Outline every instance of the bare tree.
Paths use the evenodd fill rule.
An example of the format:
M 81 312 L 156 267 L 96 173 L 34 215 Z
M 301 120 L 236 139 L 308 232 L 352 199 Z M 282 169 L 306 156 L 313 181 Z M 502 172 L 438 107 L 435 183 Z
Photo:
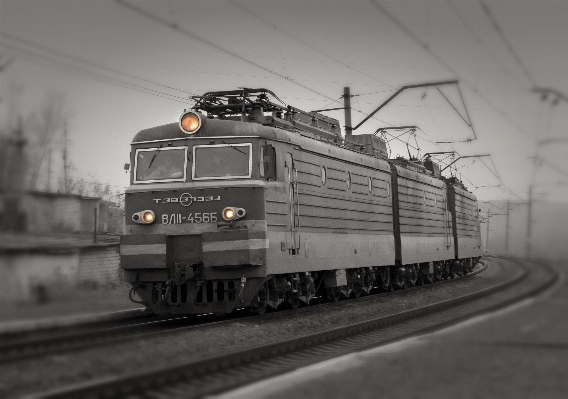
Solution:
M 46 154 L 50 145 L 53 141 L 55 134 L 64 126 L 65 120 L 65 106 L 63 94 L 54 92 L 48 94 L 38 114 L 33 114 L 29 129 L 30 145 L 28 149 L 28 155 L 31 167 L 31 176 L 29 186 L 32 190 L 37 188 L 38 177 Z

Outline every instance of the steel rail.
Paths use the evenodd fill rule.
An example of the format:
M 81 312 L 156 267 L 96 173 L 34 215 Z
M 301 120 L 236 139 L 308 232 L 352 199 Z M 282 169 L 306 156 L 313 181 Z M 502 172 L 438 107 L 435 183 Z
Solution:
M 112 326 L 108 328 L 91 330 L 85 330 L 77 332 L 64 332 L 58 335 L 28 339 L 21 339 L 14 342 L 4 342 L 0 344 L 0 363 L 4 363 L 71 351 L 82 350 L 107 344 L 115 344 L 135 339 L 147 339 L 169 333 L 180 333 L 185 331 L 217 325 L 231 322 L 242 315 L 230 315 L 221 321 L 215 318 L 191 319 L 182 316 L 163 319 L 156 318 L 136 324 L 130 324 L 123 326 Z M 324 307 L 344 306 L 341 304 L 372 300 L 382 296 L 403 295 L 418 289 L 424 289 L 444 283 L 450 283 L 464 278 L 473 276 L 486 270 L 487 266 L 482 262 L 483 267 L 465 275 L 438 281 L 433 284 L 418 285 L 395 291 L 375 293 L 337 302 L 328 302 L 316 303 L 302 308 L 287 310 L 281 310 L 263 315 L 246 315 L 247 319 L 254 318 L 265 320 L 276 317 L 285 317 L 287 313 L 310 312 L 320 310 Z M 118 323 L 129 320 L 131 316 L 125 320 L 116 320 Z M 153 330 L 148 332 L 143 330 Z
M 71 315 L 67 317 L 63 316 L 59 321 L 44 319 L 47 321 L 39 320 L 29 322 L 25 319 L 21 320 L 15 320 L 13 326 L 9 320 L 6 325 L 2 327 L 2 332 L 0 332 L 0 340 L 10 339 L 15 336 L 19 336 L 62 331 L 71 328 L 93 327 L 109 325 L 113 323 L 133 321 L 151 317 L 154 315 L 146 312 L 145 307 L 114 312 L 90 315 L 85 316 L 81 315 L 77 316 Z
M 23 339 L 0 344 L 0 363 L 4 363 L 53 354 L 58 354 L 70 351 L 86 349 L 106 344 L 115 344 L 135 338 L 148 338 L 156 335 L 212 325 L 230 321 L 229 319 L 220 321 L 211 319 L 191 320 L 185 323 L 186 316 L 163 318 L 156 317 L 150 320 L 132 324 L 113 326 L 107 328 L 91 330 L 84 330 L 77 332 L 64 332 L 58 335 L 28 339 Z M 180 328 L 179 323 L 183 324 Z
M 525 264 L 523 273 L 507 281 L 479 291 L 419 308 L 309 335 L 243 350 L 158 370 L 122 377 L 107 378 L 30 396 L 30 398 L 75 398 L 79 397 L 100 398 L 141 398 L 159 396 L 197 397 L 222 391 L 265 378 L 341 355 L 396 341 L 411 336 L 427 333 L 489 311 L 493 311 L 539 293 L 549 287 L 557 280 L 558 274 L 552 270 L 548 270 L 544 277 L 537 275 L 544 273 L 544 268 L 537 268 L 531 272 Z M 528 280 L 528 289 L 513 295 L 504 289 L 526 281 L 532 273 L 536 282 Z M 506 293 L 509 297 L 499 298 Z

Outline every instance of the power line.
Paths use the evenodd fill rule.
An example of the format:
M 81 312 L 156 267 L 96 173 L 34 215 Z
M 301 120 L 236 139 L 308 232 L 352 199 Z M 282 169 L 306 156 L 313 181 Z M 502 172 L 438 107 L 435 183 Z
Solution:
M 568 172 L 564 170 L 554 163 L 545 159 L 539 157 L 536 159 L 542 163 L 546 164 L 548 166 L 552 169 L 564 176 L 568 177 Z
M 462 23 L 471 34 L 474 38 L 486 51 L 503 69 L 503 70 L 509 74 L 507 75 L 512 77 L 520 83 L 520 84 L 525 82 L 523 81 L 511 72 L 493 52 L 487 45 L 475 32 L 471 25 L 463 15 L 459 12 L 457 8 L 454 4 L 453 0 L 446 0 L 447 3 L 456 16 L 460 19 Z
M 104 82 L 113 85 L 152 95 L 165 99 L 187 104 L 188 99 L 151 89 L 131 83 L 125 82 L 118 79 L 109 77 L 101 74 L 69 63 L 64 61 L 58 60 L 48 56 L 34 52 L 6 42 L 0 38 L 0 42 L 5 46 L 17 52 L 43 60 L 45 65 L 46 60 L 52 66 L 57 66 L 72 70 L 76 72 L 88 75 L 90 78 Z M 28 61 L 42 64 L 36 60 L 28 60 Z
M 100 69 L 105 70 L 149 83 L 172 90 L 177 91 L 191 95 L 195 95 L 195 93 L 173 87 L 156 82 L 147 79 L 141 78 L 131 74 L 122 72 L 77 56 L 64 53 L 60 51 L 25 40 L 3 32 L 0 32 L 0 36 L 46 52 L 53 56 L 53 55 L 82 64 Z
M 352 70 L 365 76 L 384 85 L 394 88 L 393 86 L 350 65 L 327 53 L 306 42 L 283 30 L 279 28 L 273 24 L 265 20 L 251 10 L 242 4 L 238 4 L 233 0 L 228 1 L 236 8 L 246 13 L 251 15 L 255 18 L 296 41 L 301 43 L 306 46 L 331 59 Z
M 381 4 L 376 0 L 371 0 L 371 4 L 375 6 L 376 8 L 409 36 L 434 58 L 462 81 L 486 103 L 489 105 L 505 119 L 510 123 L 517 128 L 517 130 L 534 141 L 534 138 L 521 127 L 513 121 L 490 101 L 473 85 L 463 78 L 460 74 L 435 52 L 430 47 L 427 43 L 415 34 L 409 29 L 389 11 Z
M 496 167 L 492 159 L 492 157 L 489 157 L 495 171 L 494 173 L 483 160 L 484 159 L 478 158 L 494 176 L 499 180 L 500 184 L 504 184 L 503 183 L 499 175 Z
M 238 9 L 244 10 L 244 12 L 251 15 L 255 18 L 266 24 L 272 28 L 300 43 L 337 62 L 352 70 L 384 85 L 396 90 L 396 87 L 364 72 L 354 67 L 350 64 L 344 62 L 328 53 L 323 51 L 308 43 L 296 37 L 280 28 L 265 20 L 248 8 L 241 4 L 242 5 L 237 4 L 235 0 L 230 0 L 230 3 L 234 5 Z M 360 96 L 370 94 L 381 93 L 385 91 L 378 91 L 373 93 L 356 94 L 351 96 L 352 97 Z M 419 98 L 408 92 L 403 92 L 402 94 L 417 98 Z M 380 122 L 387 123 L 382 121 Z
M 523 72 L 526 78 L 530 81 L 533 86 L 536 86 L 536 82 L 523 63 L 504 34 L 504 33 L 497 21 L 493 16 L 488 6 L 483 0 L 479 0 L 479 3 L 485 14 L 490 21 L 494 29 L 497 33 L 516 62 Z
M 516 127 L 519 132 L 535 142 L 535 138 L 514 122 L 476 89 L 472 84 L 458 74 L 455 69 L 451 66 L 435 52 L 430 48 L 428 44 L 416 35 L 404 25 L 381 4 L 376 0 L 371 0 L 371 4 L 373 5 L 388 18 L 398 27 L 402 30 L 429 53 L 446 68 L 457 76 L 485 102 L 489 105 L 511 124 Z M 520 197 L 512 191 L 508 190 L 516 196 L 520 199 Z M 501 181 L 500 177 L 497 175 L 498 179 Z M 494 171 L 497 171 L 496 167 Z M 490 170 L 489 168 L 485 165 Z
M 216 49 L 230 56 L 238 59 L 248 64 L 256 67 L 295 85 L 320 96 L 332 102 L 339 103 L 340 101 L 305 85 L 299 82 L 249 59 L 222 47 L 188 30 L 181 28 L 175 23 L 171 23 L 139 7 L 133 5 L 123 0 L 115 0 L 116 3 L 130 10 L 151 20 L 167 27 L 175 31 L 185 35 L 193 39 Z M 372 118 L 390 126 L 394 125 L 379 118 Z M 353 111 L 366 115 L 366 113 L 353 107 Z
M 151 20 L 192 38 L 193 39 L 216 49 L 224 53 L 263 70 L 269 73 L 311 92 L 319 95 L 328 100 L 338 102 L 337 100 L 318 91 L 300 83 L 286 76 L 248 59 L 240 55 L 222 47 L 188 30 L 181 28 L 175 23 L 171 23 L 139 7 L 133 5 L 123 0 L 115 0 L 116 3 L 130 10 Z

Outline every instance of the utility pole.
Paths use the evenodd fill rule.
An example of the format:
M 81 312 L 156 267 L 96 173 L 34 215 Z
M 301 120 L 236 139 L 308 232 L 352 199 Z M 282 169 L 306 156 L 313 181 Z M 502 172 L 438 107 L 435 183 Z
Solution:
M 64 193 L 68 193 L 69 192 L 68 187 L 68 175 L 67 154 L 67 125 L 65 122 L 64 129 L 64 145 L 63 156 L 64 166 L 63 164 L 64 170 Z
M 48 158 L 47 183 L 47 191 L 50 192 L 51 192 L 51 151 L 51 147 L 49 147 L 48 152 Z
M 25 222 L 25 214 L 21 211 L 20 206 L 24 193 L 24 178 L 23 173 L 24 147 L 27 143 L 24 137 L 22 118 L 19 116 L 17 126 L 8 140 L 8 148 L 7 155 L 10 162 L 6 165 L 7 169 L 6 178 L 6 189 L 2 204 L 4 209 L 4 217 L 0 219 L 0 231 L 19 232 L 25 231 L 26 227 Z
M 485 251 L 486 255 L 488 253 L 489 241 L 489 229 L 490 219 L 491 213 L 490 215 L 490 210 L 489 208 L 487 213 L 486 232 L 486 246 Z
M 530 259 L 531 255 L 531 238 L 532 216 L 532 205 L 533 197 L 532 199 L 533 193 L 533 184 L 529 185 L 528 200 L 528 216 L 527 235 L 526 242 L 527 252 L 527 256 L 526 254 L 527 259 Z
M 345 126 L 345 135 L 347 136 L 352 134 L 351 110 L 350 99 L 351 97 L 350 92 L 350 88 L 348 87 L 344 87 L 344 104 Z
M 507 203 L 506 223 L 506 229 L 505 248 L 505 252 L 508 256 L 509 250 L 509 231 L 510 205 L 510 201 L 508 198 Z

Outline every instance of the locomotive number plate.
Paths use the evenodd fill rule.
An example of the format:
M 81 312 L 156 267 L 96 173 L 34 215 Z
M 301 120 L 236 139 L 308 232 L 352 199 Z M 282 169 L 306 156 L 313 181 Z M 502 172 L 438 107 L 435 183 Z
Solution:
M 217 212 L 205 213 L 198 212 L 196 213 L 189 213 L 187 216 L 182 214 L 163 214 L 161 217 L 162 224 L 170 224 L 193 223 L 214 223 L 218 221 Z

